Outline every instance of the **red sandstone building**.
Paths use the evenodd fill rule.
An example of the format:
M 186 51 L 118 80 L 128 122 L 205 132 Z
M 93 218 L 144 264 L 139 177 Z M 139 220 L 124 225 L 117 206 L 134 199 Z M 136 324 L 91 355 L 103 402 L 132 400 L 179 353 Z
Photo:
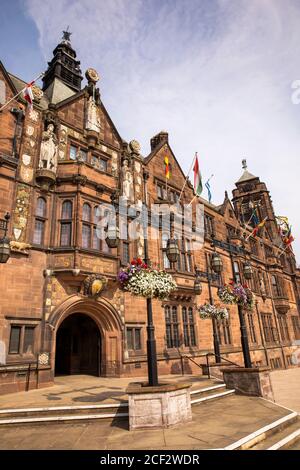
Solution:
M 8 211 L 11 216 L 8 227 L 11 249 L 10 260 L 0 266 L 1 295 L 0 300 L 0 392 L 4 393 L 51 384 L 56 374 L 89 374 L 107 376 L 141 376 L 147 374 L 146 337 L 147 316 L 145 299 L 120 291 L 116 278 L 119 269 L 136 256 L 144 257 L 144 239 L 121 240 L 117 248 L 111 248 L 96 236 L 97 208 L 125 194 L 131 203 L 157 204 L 163 202 L 173 203 L 178 200 L 185 178 L 168 141 L 168 133 L 161 132 L 151 139 L 151 153 L 144 159 L 137 141 L 126 142 L 121 138 L 100 98 L 97 73 L 92 69 L 86 71 L 87 84 L 83 86 L 80 65 L 67 34 L 53 52 L 53 57 L 43 78 L 43 89 L 34 88 L 34 106 L 32 110 L 27 108 L 21 96 L 0 113 L 0 220 Z M 198 364 L 205 363 L 205 354 L 213 351 L 213 334 L 211 320 L 200 320 L 195 308 L 209 299 L 207 276 L 207 261 L 215 249 L 223 260 L 222 282 L 227 282 L 234 277 L 242 282 L 245 253 L 241 248 L 241 234 L 250 235 L 252 228 L 245 225 L 253 203 L 257 204 L 260 221 L 267 217 L 265 226 L 256 238 L 250 237 L 245 245 L 247 256 L 253 271 L 251 287 L 256 296 L 255 309 L 244 313 L 252 362 L 256 366 L 268 365 L 272 368 L 296 367 L 300 336 L 299 298 L 300 276 L 292 250 L 278 256 L 281 251 L 274 211 L 267 186 L 245 168 L 237 184 L 231 201 L 226 193 L 223 204 L 216 206 L 200 198 L 197 203 L 205 204 L 205 242 L 202 250 L 190 251 L 191 239 L 180 239 L 180 257 L 176 267 L 171 269 L 165 252 L 166 244 L 162 228 L 158 225 L 159 238 L 149 241 L 150 261 L 171 271 L 179 288 L 167 301 L 152 300 L 157 348 L 159 374 L 200 372 L 191 358 Z M 243 365 L 238 312 L 236 306 L 230 306 L 230 318 L 218 322 L 217 331 L 222 357 Z M 9 73 L 0 62 L 0 106 L 18 93 L 26 85 L 23 81 Z M 166 192 L 164 158 L 167 154 L 170 162 L 172 175 Z M 194 196 L 192 186 L 187 184 L 180 203 L 189 203 Z M 203 292 L 196 296 L 194 287 L 196 266 L 200 274 Z M 91 288 L 94 279 L 106 285 L 98 296 L 93 295 Z M 220 279 L 212 278 L 212 293 L 215 300 Z

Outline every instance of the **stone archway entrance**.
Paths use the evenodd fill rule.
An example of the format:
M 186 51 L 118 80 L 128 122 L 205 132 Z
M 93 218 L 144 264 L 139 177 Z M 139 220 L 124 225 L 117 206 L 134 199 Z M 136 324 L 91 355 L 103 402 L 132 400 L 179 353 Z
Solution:
M 58 328 L 56 339 L 55 374 L 56 375 L 86 374 L 100 376 L 101 372 L 101 338 L 99 328 L 93 319 L 87 315 L 80 313 L 74 313 L 65 318 Z

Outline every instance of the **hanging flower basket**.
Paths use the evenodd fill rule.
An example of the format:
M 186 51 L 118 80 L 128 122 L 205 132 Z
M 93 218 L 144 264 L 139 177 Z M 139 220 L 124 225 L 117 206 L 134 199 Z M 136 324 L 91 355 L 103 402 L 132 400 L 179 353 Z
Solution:
M 245 284 L 243 285 L 239 283 L 230 282 L 230 283 L 219 288 L 218 295 L 221 301 L 226 304 L 235 304 L 240 305 L 244 308 L 249 310 L 253 309 L 255 297 L 250 288 Z
M 129 292 L 134 295 L 149 298 L 156 298 L 162 300 L 167 299 L 171 292 L 177 289 L 177 285 L 170 274 L 162 270 L 156 270 L 149 267 L 139 258 L 138 258 L 131 261 L 130 265 L 126 268 L 120 270 L 118 277 L 119 284 L 122 289 Z
M 220 307 L 216 305 L 212 305 L 208 303 L 205 303 L 205 304 L 199 307 L 198 308 L 199 315 L 201 319 L 210 319 L 214 318 L 218 320 L 219 319 L 225 319 L 229 317 L 228 309 Z

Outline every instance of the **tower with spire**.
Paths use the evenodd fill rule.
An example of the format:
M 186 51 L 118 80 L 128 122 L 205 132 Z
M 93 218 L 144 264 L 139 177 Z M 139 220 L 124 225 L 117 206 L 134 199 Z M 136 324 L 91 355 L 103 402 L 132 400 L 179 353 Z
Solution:
M 248 171 L 247 162 L 244 158 L 242 162 L 243 173 L 236 183 L 236 189 L 233 190 L 233 203 L 237 217 L 243 225 L 254 225 L 254 221 L 250 218 L 254 208 L 256 209 L 256 213 L 260 221 L 266 218 L 266 225 L 269 236 L 274 240 L 277 236 L 277 226 L 272 201 L 268 190 L 265 183 L 261 182 L 259 178 Z
M 81 90 L 82 74 L 80 67 L 80 61 L 76 60 L 76 53 L 71 44 L 70 39 L 71 33 L 68 29 L 64 31 L 61 41 L 53 51 L 53 58 L 48 64 L 48 68 L 43 78 L 43 90 L 51 102 L 55 103 L 71 96 L 75 93 Z

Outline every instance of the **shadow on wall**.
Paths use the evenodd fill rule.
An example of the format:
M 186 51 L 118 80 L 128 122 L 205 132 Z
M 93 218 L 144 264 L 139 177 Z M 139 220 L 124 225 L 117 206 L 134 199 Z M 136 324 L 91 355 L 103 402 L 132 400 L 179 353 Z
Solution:
M 171 357 L 167 349 L 164 349 L 164 358 L 167 364 L 168 364 L 172 361 L 170 372 L 172 374 L 192 374 L 193 372 L 190 364 L 189 363 L 188 359 L 182 357 L 181 353 L 178 348 L 177 350 L 179 358 L 175 358 Z

